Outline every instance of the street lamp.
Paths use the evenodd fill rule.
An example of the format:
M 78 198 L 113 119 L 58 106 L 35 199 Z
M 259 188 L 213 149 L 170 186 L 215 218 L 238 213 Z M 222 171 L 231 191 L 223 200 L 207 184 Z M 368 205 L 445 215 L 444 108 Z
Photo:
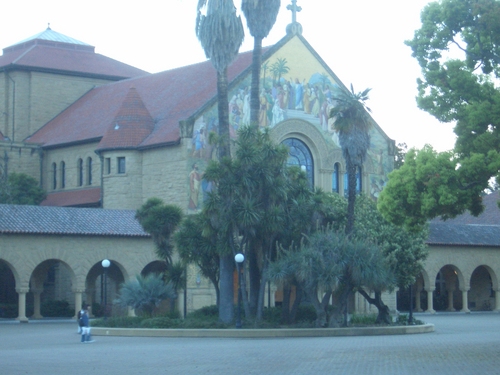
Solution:
M 103 259 L 105 260 L 102 260 L 101 264 L 104 269 L 104 288 L 103 292 L 104 298 L 104 320 L 106 320 L 107 316 L 106 317 L 107 303 L 107 273 L 109 266 L 110 268 L 111 262 L 107 259 Z
M 238 276 L 238 302 L 237 313 L 236 328 L 240 328 L 242 327 L 241 318 L 241 301 L 242 297 L 241 290 L 241 276 L 240 267 L 244 261 L 245 257 L 242 253 L 239 253 L 235 255 L 234 259 L 236 263 Z

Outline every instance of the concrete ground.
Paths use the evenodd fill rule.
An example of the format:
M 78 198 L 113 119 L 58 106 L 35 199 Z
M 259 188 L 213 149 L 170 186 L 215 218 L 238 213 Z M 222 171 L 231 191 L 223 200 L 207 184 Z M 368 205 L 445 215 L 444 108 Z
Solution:
M 183 338 L 95 336 L 96 342 L 81 345 L 75 322 L 47 321 L 24 324 L 9 322 L 0 322 L 0 375 L 34 374 L 38 375 L 91 374 L 125 375 L 130 374 L 287 374 L 398 374 L 441 374 L 500 374 L 500 313 L 443 313 L 434 315 L 416 314 L 417 318 L 435 325 L 435 333 L 389 336 L 296 338 L 250 339 L 232 338 Z

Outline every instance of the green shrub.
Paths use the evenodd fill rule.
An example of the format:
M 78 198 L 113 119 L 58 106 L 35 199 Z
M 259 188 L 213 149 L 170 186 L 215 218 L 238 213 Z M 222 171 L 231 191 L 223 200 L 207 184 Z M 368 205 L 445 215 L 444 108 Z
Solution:
M 74 311 L 70 307 L 68 302 L 63 300 L 49 300 L 44 302 L 41 306 L 41 315 L 45 317 L 71 317 L 74 315 Z
M 101 318 L 102 319 L 96 319 L 91 321 L 91 325 L 97 327 L 123 328 L 139 328 L 141 323 L 144 318 L 140 317 L 119 316 L 117 317 L 110 317 L 105 320 Z
M 156 318 L 151 318 L 145 319 L 140 323 L 140 327 L 143 328 L 178 328 L 179 322 L 177 319 L 172 319 L 168 317 L 154 317 Z
M 317 318 L 316 312 L 313 306 L 309 304 L 305 304 L 307 305 L 300 305 L 297 310 L 296 319 L 295 319 L 297 323 L 300 322 L 312 322 L 316 320 Z
M 214 317 L 218 317 L 219 312 L 218 309 L 217 305 L 212 305 L 210 306 L 206 306 L 192 312 L 187 315 L 187 318 L 199 318 Z
M 374 325 L 376 321 L 377 317 L 377 314 L 353 314 L 351 315 L 351 319 L 350 321 L 351 325 Z

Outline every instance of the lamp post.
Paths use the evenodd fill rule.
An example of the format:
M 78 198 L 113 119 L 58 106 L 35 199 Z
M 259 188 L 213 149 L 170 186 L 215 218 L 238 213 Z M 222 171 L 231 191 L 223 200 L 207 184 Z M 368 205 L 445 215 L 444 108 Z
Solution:
M 241 318 L 241 301 L 242 297 L 241 290 L 241 276 L 240 267 L 244 261 L 245 257 L 242 253 L 239 253 L 235 255 L 234 259 L 236 263 L 238 276 L 238 304 L 237 311 L 236 328 L 240 328 L 242 327 Z
M 107 305 L 107 276 L 108 268 L 110 267 L 111 263 L 108 259 L 103 259 L 105 260 L 102 260 L 101 264 L 104 270 L 104 287 L 103 291 L 104 299 L 104 311 L 103 309 L 104 315 L 104 320 L 106 320 L 107 316 L 106 317 Z

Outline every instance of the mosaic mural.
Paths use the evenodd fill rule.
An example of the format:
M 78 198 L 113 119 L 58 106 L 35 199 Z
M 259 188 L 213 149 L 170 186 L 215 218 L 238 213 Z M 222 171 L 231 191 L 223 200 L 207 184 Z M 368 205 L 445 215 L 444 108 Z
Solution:
M 304 53 L 304 46 L 291 43 L 291 47 L 286 45 L 263 64 L 261 69 L 259 127 L 264 128 L 272 128 L 282 121 L 293 118 L 305 120 L 318 128 L 332 148 L 340 148 L 338 136 L 327 116 L 333 105 L 332 93 L 339 84 L 325 72 L 324 68 L 308 50 Z M 215 105 L 202 115 L 195 123 L 192 142 L 190 146 L 192 170 L 188 172 L 189 180 L 189 198 L 188 209 L 199 210 L 204 197 L 211 188 L 209 183 L 203 180 L 203 171 L 207 161 L 215 157 L 215 150 L 208 143 L 208 134 L 212 131 L 216 132 L 218 124 L 217 106 Z M 392 169 L 392 160 L 388 155 L 387 140 L 375 129 L 371 129 L 371 143 L 368 157 L 376 170 L 368 176 L 370 185 L 370 195 L 376 198 L 386 181 L 386 176 Z M 239 128 L 250 123 L 250 97 L 251 75 L 248 76 L 229 92 L 229 109 L 230 137 L 235 138 Z M 297 52 L 301 47 L 303 51 Z

